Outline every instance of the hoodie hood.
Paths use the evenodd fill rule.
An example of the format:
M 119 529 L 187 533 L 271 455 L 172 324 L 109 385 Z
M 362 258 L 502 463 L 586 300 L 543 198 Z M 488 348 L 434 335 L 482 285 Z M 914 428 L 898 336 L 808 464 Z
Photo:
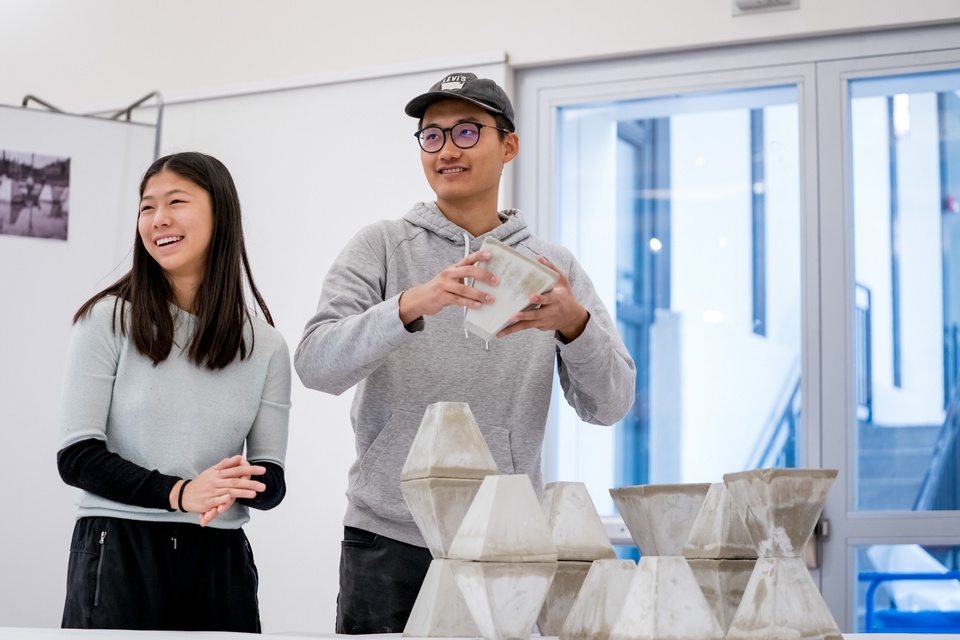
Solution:
M 404 217 L 405 221 L 428 231 L 457 246 L 464 246 L 465 242 L 469 242 L 469 251 L 478 250 L 483 238 L 490 236 L 511 246 L 516 246 L 531 235 L 525 219 L 520 211 L 513 209 L 507 209 L 497 212 L 502 224 L 487 233 L 475 238 L 467 231 L 447 219 L 439 209 L 435 202 L 419 202 Z

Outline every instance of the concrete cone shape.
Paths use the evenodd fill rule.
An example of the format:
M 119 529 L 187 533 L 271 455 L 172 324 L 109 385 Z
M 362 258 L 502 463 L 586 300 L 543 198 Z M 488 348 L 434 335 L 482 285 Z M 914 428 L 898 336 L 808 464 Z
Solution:
M 480 478 L 428 478 L 401 481 L 401 491 L 406 502 L 423 537 L 434 558 L 448 558 L 449 548 L 467 511 L 482 483 Z
M 560 560 L 557 565 L 557 571 L 552 581 L 542 608 L 537 618 L 537 628 L 541 636 L 558 636 L 567 616 L 575 601 L 592 564 L 588 561 L 566 561 Z
M 431 477 L 460 478 L 482 478 L 499 472 L 497 466 L 468 404 L 461 402 L 436 402 L 427 407 L 401 473 L 400 481 Z
M 800 556 L 813 531 L 833 482 L 837 474 L 837 470 L 769 468 L 723 475 L 724 482 L 730 494 L 732 503 L 741 513 L 748 533 L 756 546 L 760 557 L 785 557 Z
M 693 574 L 722 629 L 726 632 L 729 628 L 738 608 L 744 592 L 756 563 L 756 559 L 687 559 L 688 563 Z
M 498 475 L 484 477 L 482 484 L 469 508 L 449 549 L 449 558 L 488 562 L 557 562 L 557 549 L 542 513 L 536 494 L 527 475 Z
M 610 489 L 610 493 L 626 525 L 643 556 L 679 556 L 710 487 L 709 483 L 697 484 L 640 485 Z
M 552 288 L 560 275 L 555 271 L 491 236 L 487 236 L 479 249 L 491 252 L 491 258 L 477 264 L 498 277 L 500 281 L 494 288 L 479 280 L 472 286 L 496 297 L 494 303 L 484 305 L 478 309 L 468 308 L 464 316 L 463 326 L 467 331 L 488 341 L 494 341 L 498 333 L 510 323 L 510 318 L 516 313 L 530 306 L 529 295 L 542 293 Z
M 618 617 L 611 629 L 610 639 L 617 640 L 723 640 L 724 633 L 695 579 L 686 559 L 680 556 L 642 556 Z
M 453 638 L 466 637 L 477 638 L 480 634 L 458 586 L 450 565 L 459 561 L 440 559 L 434 559 L 431 563 L 403 633 L 403 637 L 449 637 Z
M 540 503 L 553 539 L 558 549 L 558 559 L 562 561 L 590 561 L 603 558 L 608 559 L 617 557 L 585 484 L 581 482 L 555 482 L 547 484 L 541 497 Z
M 612 626 L 619 616 L 637 568 L 632 560 L 603 559 L 592 562 L 577 597 L 572 606 L 559 633 L 559 640 L 602 640 L 609 638 Z
M 689 536 L 681 554 L 687 558 L 721 558 L 744 559 L 757 557 L 756 547 L 746 530 L 741 513 L 731 504 L 729 494 L 722 482 L 711 484 L 709 490 L 694 522 Z
M 755 640 L 759 638 L 801 638 L 805 640 L 842 640 L 842 635 L 801 557 L 772 557 L 758 559 L 726 636 L 727 640 Z
M 527 640 L 531 634 L 557 567 L 557 562 L 468 562 L 451 563 L 451 568 L 464 599 L 484 640 Z

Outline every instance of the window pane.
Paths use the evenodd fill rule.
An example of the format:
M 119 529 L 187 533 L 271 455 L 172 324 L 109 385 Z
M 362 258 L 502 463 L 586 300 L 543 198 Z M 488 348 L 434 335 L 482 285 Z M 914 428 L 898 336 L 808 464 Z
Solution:
M 960 183 L 960 72 L 946 72 L 872 78 L 850 82 L 850 105 L 856 294 L 854 336 L 857 432 L 857 510 L 957 509 L 958 464 L 956 408 L 960 298 L 952 292 L 960 281 L 960 208 L 957 203 Z
M 798 115 L 795 86 L 784 86 L 566 107 L 559 110 L 559 241 L 576 252 L 611 310 L 638 367 L 637 399 L 633 410 L 613 431 L 581 424 L 564 403 L 557 403 L 558 430 L 553 452 L 555 477 L 585 481 L 602 515 L 614 513 L 609 487 L 647 483 L 718 482 L 724 473 L 757 467 L 796 466 L 800 403 L 800 228 Z

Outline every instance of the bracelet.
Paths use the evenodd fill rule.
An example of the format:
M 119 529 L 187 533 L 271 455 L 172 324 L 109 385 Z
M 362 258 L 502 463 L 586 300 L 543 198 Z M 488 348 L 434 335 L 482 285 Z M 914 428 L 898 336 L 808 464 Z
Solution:
M 193 479 L 188 479 L 184 480 L 180 488 L 177 502 L 179 511 L 184 512 L 188 512 L 183 506 L 182 501 L 185 488 Z

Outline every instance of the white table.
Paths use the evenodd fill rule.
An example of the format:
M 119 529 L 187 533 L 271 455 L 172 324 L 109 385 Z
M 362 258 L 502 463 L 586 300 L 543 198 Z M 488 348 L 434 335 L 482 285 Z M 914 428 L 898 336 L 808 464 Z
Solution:
M 0 627 L 0 640 L 86 640 L 96 638 L 102 638 L 106 640 L 199 640 L 205 639 L 236 640 L 251 640 L 252 634 L 221 632 L 132 631 L 126 630 L 88 630 Z M 331 638 L 375 638 L 383 640 L 400 639 L 402 634 L 384 634 L 351 636 L 328 633 L 306 633 L 286 632 L 273 634 L 263 634 L 264 638 L 278 640 L 311 640 Z M 919 640 L 920 636 L 916 634 L 843 634 L 844 640 Z M 960 640 L 960 634 L 943 634 L 934 636 L 938 639 L 953 639 Z M 432 638 L 428 640 L 463 640 Z

